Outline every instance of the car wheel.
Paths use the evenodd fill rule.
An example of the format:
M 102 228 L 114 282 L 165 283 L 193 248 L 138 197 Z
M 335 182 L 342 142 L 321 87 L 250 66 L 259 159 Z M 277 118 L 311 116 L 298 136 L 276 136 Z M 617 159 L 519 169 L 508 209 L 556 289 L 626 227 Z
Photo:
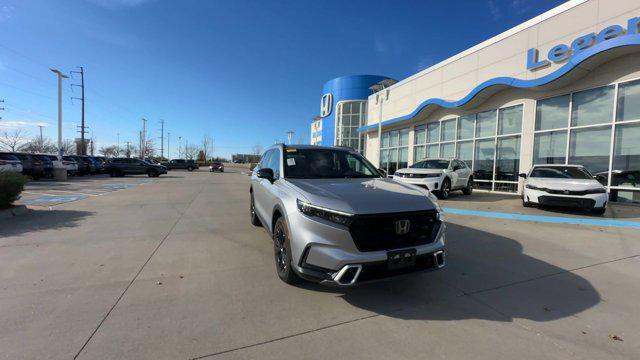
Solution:
M 251 193 L 250 196 L 250 216 L 251 224 L 255 226 L 262 226 L 262 224 L 255 211 L 255 205 L 253 193 Z
M 448 199 L 451 189 L 451 184 L 449 179 L 445 178 L 442 184 L 441 189 L 437 194 L 439 199 Z
M 190 172 L 194 170 L 194 168 L 193 167 L 189 167 L 186 169 Z
M 525 200 L 525 196 L 523 194 L 522 199 L 522 203 L 523 207 L 532 207 L 532 203 Z
M 595 208 L 591 210 L 592 213 L 597 215 L 601 215 L 605 214 L 606 210 L 606 207 L 601 207 L 603 208 Z
M 471 195 L 473 191 L 473 179 L 471 178 L 469 178 L 468 182 L 466 187 L 462 189 L 463 194 L 466 195 Z
M 117 171 L 113 170 L 115 171 L 111 171 L 110 174 L 111 177 L 117 177 L 118 175 Z
M 299 277 L 295 273 L 291 266 L 291 254 L 288 230 L 284 218 L 278 218 L 274 227 L 273 237 L 274 247 L 274 256 L 277 273 L 280 279 L 286 283 L 292 284 L 298 281 Z
M 153 170 L 151 170 L 148 172 L 148 176 L 151 177 L 156 177 L 158 176 L 158 172 Z

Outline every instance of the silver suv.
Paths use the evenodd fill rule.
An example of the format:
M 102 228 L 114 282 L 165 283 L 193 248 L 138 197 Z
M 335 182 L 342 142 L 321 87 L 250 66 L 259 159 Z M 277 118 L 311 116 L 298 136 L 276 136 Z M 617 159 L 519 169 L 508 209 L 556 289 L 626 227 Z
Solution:
M 329 285 L 349 286 L 369 280 L 421 270 L 442 268 L 445 264 L 445 228 L 437 203 L 427 190 L 382 177 L 379 171 L 357 152 L 344 148 L 296 145 L 288 146 L 280 144 L 272 147 L 265 152 L 260 163 L 251 174 L 250 211 L 252 225 L 264 226 L 273 239 L 277 275 L 285 282 L 292 283 L 301 278 Z

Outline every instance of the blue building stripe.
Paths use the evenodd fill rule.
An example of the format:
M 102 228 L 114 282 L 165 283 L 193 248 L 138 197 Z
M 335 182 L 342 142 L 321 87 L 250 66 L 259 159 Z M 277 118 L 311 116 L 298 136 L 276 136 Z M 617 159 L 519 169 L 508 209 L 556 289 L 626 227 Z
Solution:
M 640 229 L 640 222 L 600 219 L 576 218 L 549 216 L 529 215 L 509 213 L 472 210 L 452 208 L 445 207 L 444 210 L 445 214 L 455 214 L 459 215 L 485 217 L 509 220 L 532 221 L 539 222 L 561 224 L 571 224 L 595 226 L 608 227 L 619 227 L 636 228 Z
M 410 119 L 416 116 L 421 110 L 430 105 L 439 106 L 443 108 L 454 108 L 462 106 L 466 104 L 483 91 L 489 88 L 496 86 L 518 88 L 533 88 L 548 84 L 566 75 L 576 68 L 582 63 L 596 55 L 613 49 L 628 46 L 636 46 L 640 45 L 640 34 L 629 34 L 612 39 L 607 40 L 579 52 L 574 55 L 566 64 L 549 74 L 538 79 L 526 80 L 509 77 L 499 77 L 493 78 L 482 83 L 476 87 L 465 97 L 457 101 L 449 101 L 439 98 L 431 98 L 423 102 L 411 113 L 407 115 L 387 120 L 382 122 L 383 126 L 388 125 Z M 378 124 L 372 124 L 356 129 L 360 132 L 367 131 L 378 127 Z

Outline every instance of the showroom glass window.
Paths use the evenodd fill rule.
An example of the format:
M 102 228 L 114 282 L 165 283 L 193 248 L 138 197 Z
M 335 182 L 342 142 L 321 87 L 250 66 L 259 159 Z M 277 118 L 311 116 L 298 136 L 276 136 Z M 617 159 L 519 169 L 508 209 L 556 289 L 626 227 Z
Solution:
M 362 153 L 364 152 L 365 138 L 363 134 L 357 132 L 357 128 L 364 126 L 366 123 L 366 101 L 343 101 L 338 104 L 336 112 L 336 146 L 348 146 Z
M 480 189 L 509 192 L 517 192 L 522 123 L 523 109 L 522 105 L 508 107 L 486 111 L 414 126 L 414 163 L 424 158 L 445 158 L 456 157 L 465 162 L 474 172 L 475 187 Z M 434 129 L 430 133 L 429 128 Z M 439 129 L 440 133 L 435 132 Z
M 640 203 L 640 79 L 585 90 L 537 101 L 536 112 L 533 158 L 534 164 L 575 164 L 584 165 L 604 185 L 608 187 L 612 201 L 631 202 Z
M 389 131 L 382 133 L 380 157 L 380 168 L 386 170 L 388 175 L 393 175 L 397 169 L 406 168 L 408 165 L 409 137 L 409 128 L 404 129 Z

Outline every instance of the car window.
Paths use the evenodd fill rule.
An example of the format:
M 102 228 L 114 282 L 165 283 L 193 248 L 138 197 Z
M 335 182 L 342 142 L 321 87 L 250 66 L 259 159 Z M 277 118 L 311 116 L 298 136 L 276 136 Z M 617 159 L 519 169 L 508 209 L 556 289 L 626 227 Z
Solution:
M 267 165 L 271 154 L 273 150 L 267 150 L 263 155 L 260 162 L 256 167 L 256 170 L 268 167 L 268 165 Z
M 531 173 L 530 178 L 546 178 L 569 179 L 593 179 L 593 177 L 585 168 L 579 167 L 566 167 L 562 166 L 548 167 L 539 166 L 541 167 L 535 167 Z
M 447 160 L 426 160 L 418 162 L 412 165 L 411 168 L 437 169 L 447 169 L 449 166 L 449 161 Z
M 16 156 L 9 154 L 0 154 L 0 160 L 11 160 L 16 161 L 14 160 L 19 160 Z
M 369 178 L 380 177 L 376 169 L 361 156 L 344 150 L 328 149 L 320 148 L 316 149 L 306 148 L 299 149 L 291 148 L 287 148 L 285 165 L 287 178 Z
M 274 178 L 277 178 L 276 179 L 280 177 L 280 158 L 281 158 L 279 149 L 273 149 L 267 167 L 272 169 L 274 173 Z

